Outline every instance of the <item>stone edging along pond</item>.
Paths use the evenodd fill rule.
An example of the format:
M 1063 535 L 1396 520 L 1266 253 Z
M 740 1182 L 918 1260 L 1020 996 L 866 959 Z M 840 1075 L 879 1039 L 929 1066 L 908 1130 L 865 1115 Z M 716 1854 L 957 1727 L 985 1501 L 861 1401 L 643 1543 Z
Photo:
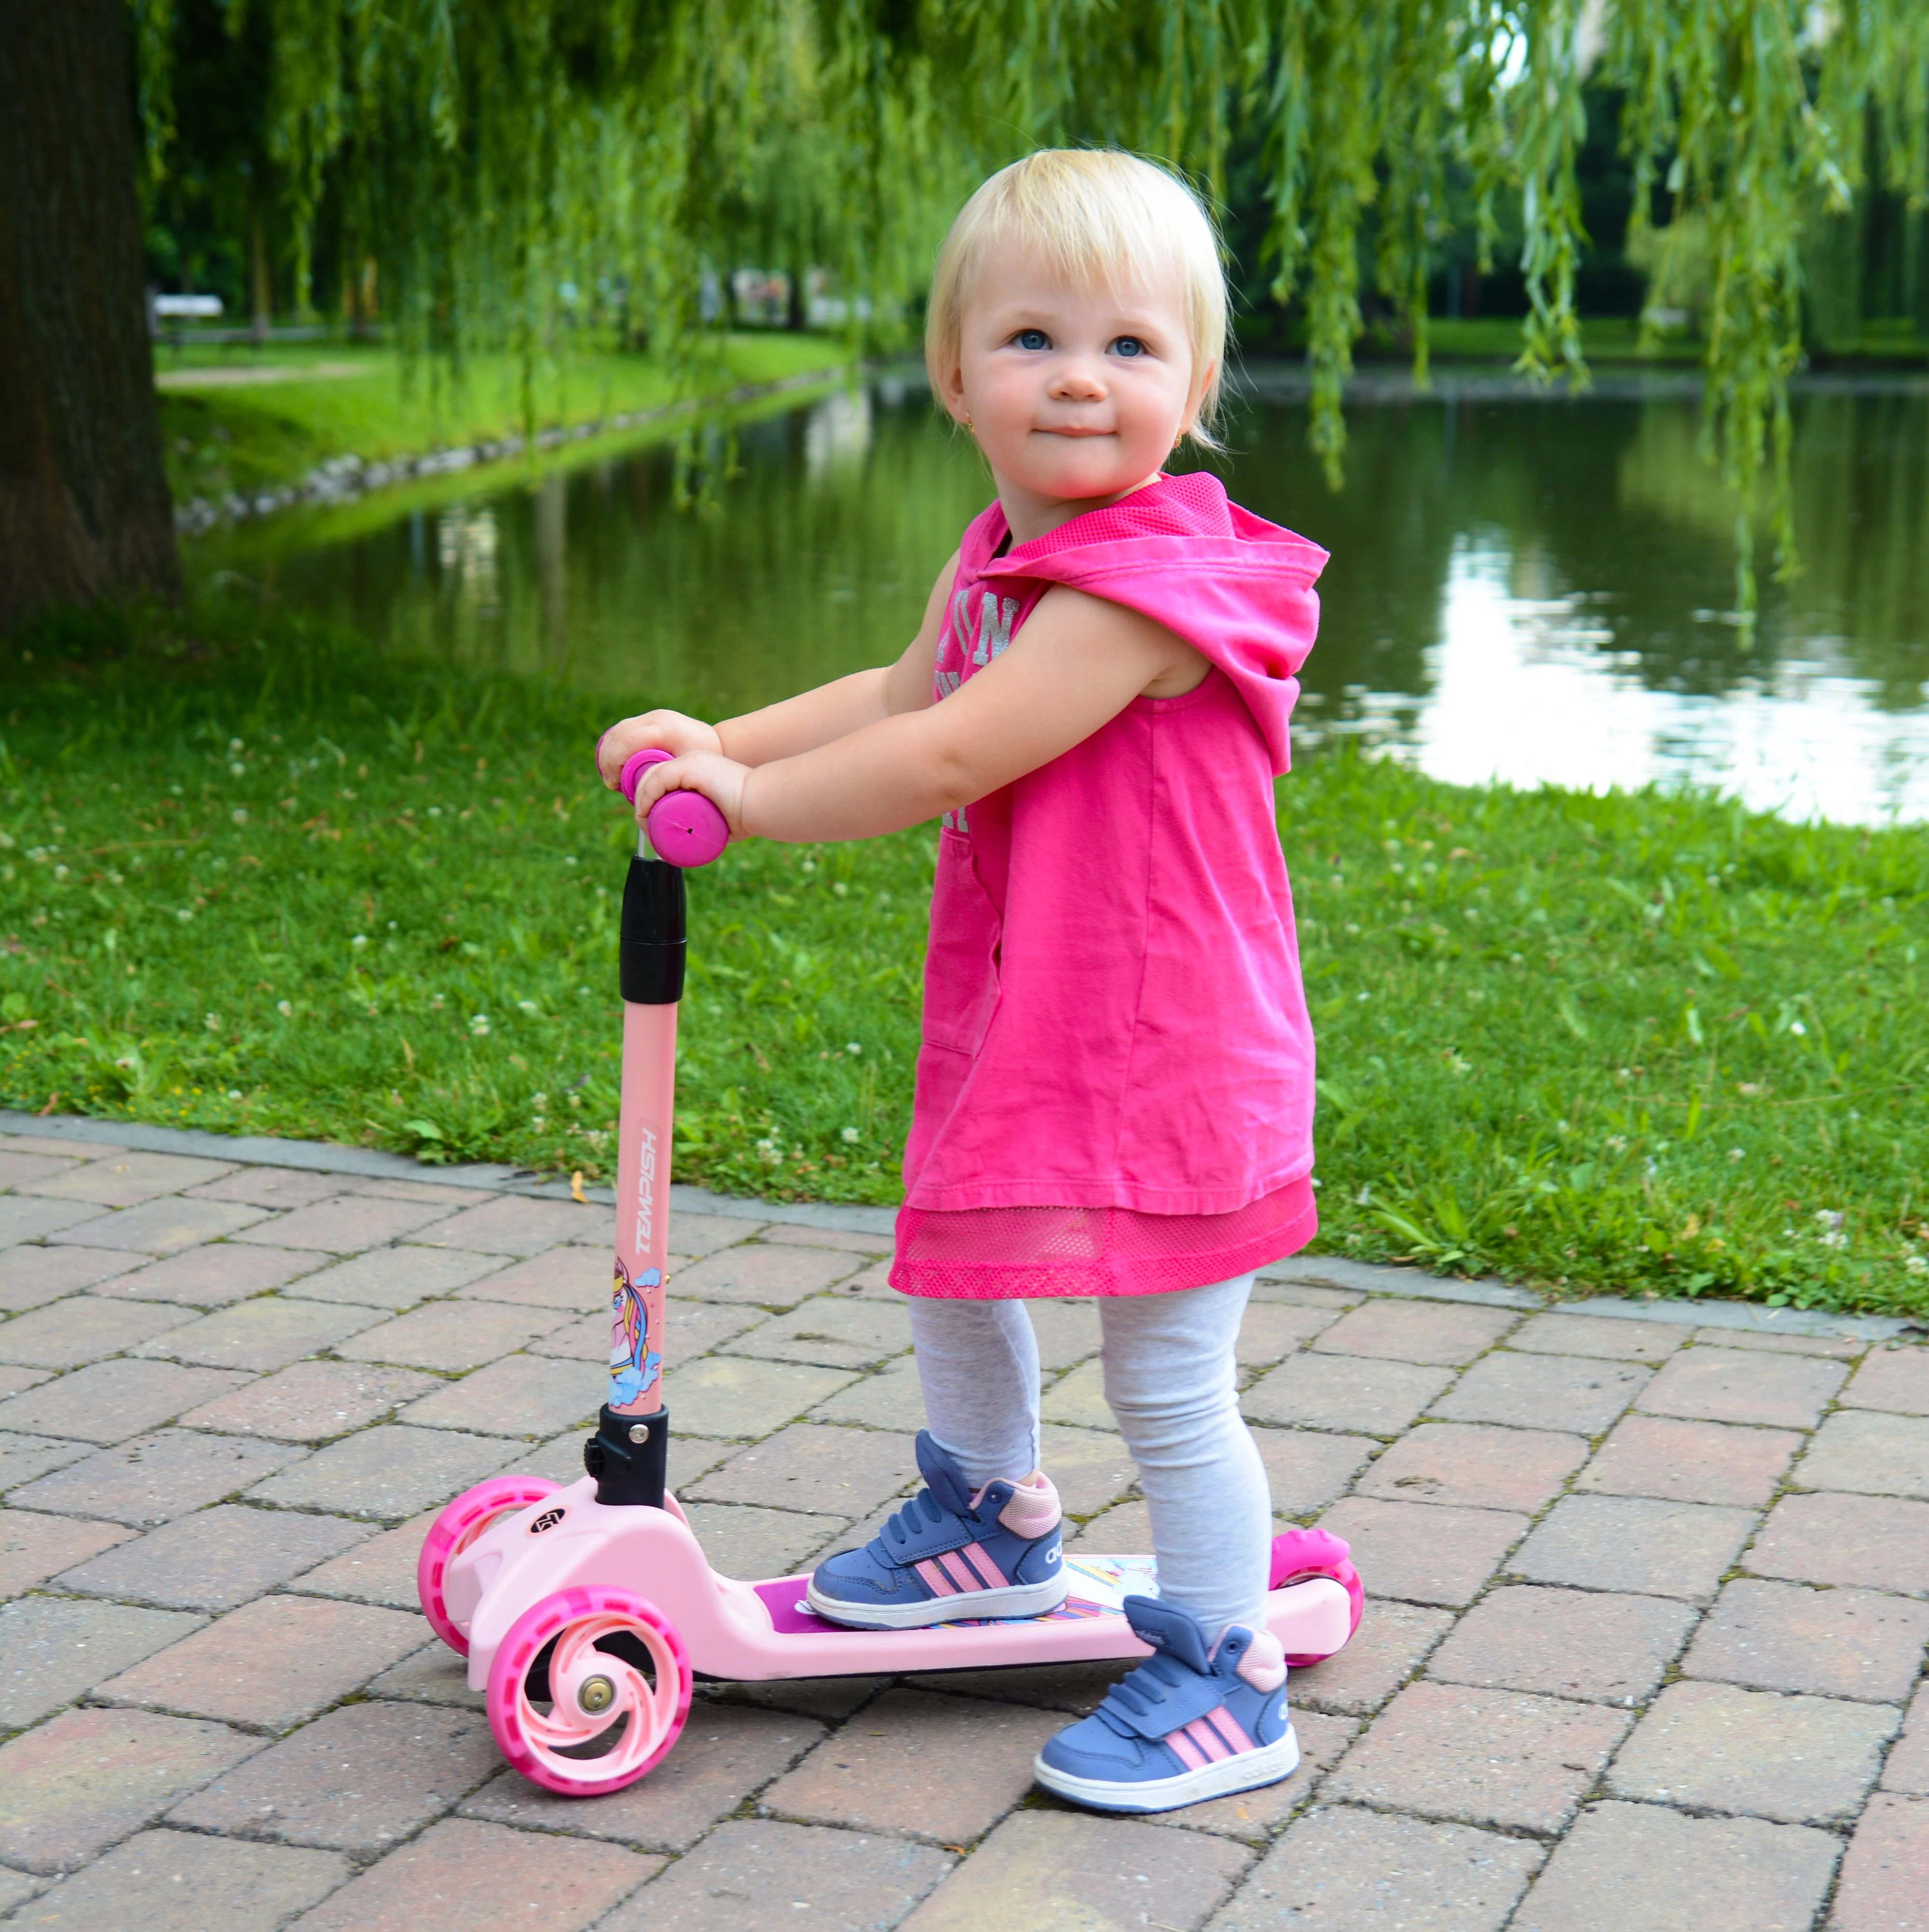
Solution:
M 195 536 L 221 523 L 269 515 L 299 505 L 337 505 L 401 482 L 431 478 L 523 454 L 527 449 L 544 453 L 571 444 L 651 427 L 705 407 L 734 407 L 837 380 L 840 370 L 833 368 L 802 372 L 764 382 L 746 384 L 708 398 L 688 399 L 542 430 L 531 440 L 514 434 L 466 445 L 368 463 L 353 453 L 334 457 L 314 467 L 298 482 L 250 493 L 231 492 L 220 499 L 197 497 L 176 506 L 176 533 Z
M 1734 1301 L 1606 1296 L 1566 1299 L 1489 1280 L 1461 1280 L 1431 1276 L 1410 1268 L 1361 1263 L 1335 1256 L 1306 1255 L 1259 1269 L 1261 1279 L 1375 1294 L 1645 1321 L 1750 1333 L 1886 1341 L 1921 1332 L 1922 1324 L 1896 1317 L 1844 1316 Z M 495 1162 L 429 1167 L 401 1154 L 324 1142 L 218 1134 L 89 1117 L 45 1116 L 0 1109 L 0 1134 L 36 1136 L 368 1178 L 415 1179 L 482 1190 L 614 1204 L 613 1190 L 598 1185 L 581 1187 Z M 888 1237 L 895 1219 L 891 1209 L 846 1204 L 772 1202 L 720 1195 L 700 1187 L 675 1183 L 670 1193 L 672 1209 Z

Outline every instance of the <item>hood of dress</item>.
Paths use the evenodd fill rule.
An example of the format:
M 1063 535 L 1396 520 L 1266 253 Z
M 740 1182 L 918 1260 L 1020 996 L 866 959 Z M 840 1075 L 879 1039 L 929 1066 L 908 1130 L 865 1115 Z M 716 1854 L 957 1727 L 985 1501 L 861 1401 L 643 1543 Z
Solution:
M 1321 548 L 1231 503 L 1217 477 L 1197 472 L 1161 478 L 1113 506 L 1086 512 L 980 566 L 982 578 L 1060 584 L 1135 610 L 1164 626 L 1202 653 L 1235 684 L 1267 743 L 1275 772 L 1289 766 L 1288 720 L 1299 690 L 1296 674 L 1315 641 L 1319 605 L 1314 586 L 1328 558 Z M 994 504 L 990 520 L 999 527 L 988 548 L 1002 538 L 1004 519 Z

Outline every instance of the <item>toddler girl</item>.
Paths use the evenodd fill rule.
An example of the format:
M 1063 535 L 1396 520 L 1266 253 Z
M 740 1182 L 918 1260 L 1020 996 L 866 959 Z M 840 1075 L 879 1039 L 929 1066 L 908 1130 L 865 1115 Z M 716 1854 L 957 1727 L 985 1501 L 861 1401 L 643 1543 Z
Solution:
M 1160 1594 L 1127 1600 L 1133 1628 L 1155 1654 L 1040 1754 L 1035 1773 L 1054 1792 L 1107 1810 L 1154 1811 L 1275 1781 L 1296 1767 L 1281 1646 L 1266 1624 L 1271 1511 L 1263 1466 L 1236 1406 L 1234 1346 L 1257 1266 L 1295 1251 L 1312 1237 L 1313 1052 L 1272 805 L 1300 664 L 1314 640 L 1320 549 L 1232 506 L 1209 474 L 1164 475 L 1161 464 L 1187 436 L 1208 445 L 1224 351 L 1226 297 L 1214 232 L 1188 189 L 1159 167 L 1120 153 L 1051 150 L 1004 169 L 970 198 L 941 250 L 928 311 L 926 358 L 939 398 L 981 448 L 998 490 L 936 578 L 918 635 L 899 659 L 714 728 L 666 711 L 625 721 L 600 748 L 606 780 L 645 746 L 675 754 L 645 776 L 636 808 L 679 787 L 709 796 L 738 835 L 805 842 L 864 838 L 941 818 L 915 1103 L 891 1282 L 908 1300 L 928 1421 L 917 1455 L 927 1486 L 870 1544 L 823 1563 L 807 1598 L 818 1615 L 849 1625 L 893 1628 L 1050 1611 L 1065 1596 L 1057 1493 L 1039 1467 L 1038 1360 L 1026 1298 L 1097 1297 L 1106 1392 L 1148 1502 Z

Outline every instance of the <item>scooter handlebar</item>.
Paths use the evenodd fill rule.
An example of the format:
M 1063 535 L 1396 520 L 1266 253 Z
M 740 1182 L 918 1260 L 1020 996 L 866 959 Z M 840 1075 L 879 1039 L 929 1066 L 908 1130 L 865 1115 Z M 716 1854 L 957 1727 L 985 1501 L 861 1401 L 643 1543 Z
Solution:
M 678 867 L 690 868 L 708 864 L 717 857 L 729 841 L 728 825 L 716 806 L 701 793 L 678 790 L 663 795 L 650 808 L 646 824 L 651 844 L 660 857 Z M 625 763 L 619 778 L 619 788 L 626 799 L 633 803 L 641 774 L 649 765 L 668 760 L 672 754 L 660 749 L 646 749 L 633 753 Z

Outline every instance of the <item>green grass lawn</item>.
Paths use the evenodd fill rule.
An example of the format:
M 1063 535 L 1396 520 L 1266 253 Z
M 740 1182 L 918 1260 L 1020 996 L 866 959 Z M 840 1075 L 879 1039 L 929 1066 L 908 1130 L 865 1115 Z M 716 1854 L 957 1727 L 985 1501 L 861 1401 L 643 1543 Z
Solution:
M 619 693 L 605 701 L 374 656 L 237 598 L 181 620 L 66 620 L 0 644 L 0 1101 L 10 1106 L 380 1144 L 435 1160 L 486 1157 L 596 1178 L 609 1171 L 617 1097 L 616 914 L 631 827 L 590 767 L 594 734 L 617 712 L 676 693 Z M 1928 1312 L 1929 830 L 1798 829 L 1703 796 L 1466 790 L 1336 752 L 1309 757 L 1279 794 L 1323 1070 L 1318 1132 L 1324 1249 L 1585 1291 L 1744 1295 L 1798 1305 Z M 677 1172 L 732 1192 L 890 1202 L 908 1111 L 933 839 L 922 830 L 857 847 L 738 848 L 693 880 L 693 954 L 684 1027 Z
M 351 452 L 370 463 L 520 434 L 524 424 L 521 363 L 509 355 L 476 356 L 464 364 L 459 382 L 432 362 L 411 366 L 388 348 L 327 343 L 230 352 L 224 358 L 207 350 L 157 352 L 162 429 L 170 485 L 177 501 L 250 492 L 297 481 L 322 462 Z M 672 373 L 654 358 L 628 352 L 581 352 L 539 369 L 532 394 L 539 429 L 660 407 L 678 396 Z M 715 338 L 714 367 L 703 374 L 705 389 L 718 393 L 818 370 L 840 370 L 849 358 L 840 341 L 822 336 L 763 332 Z M 272 372 L 276 380 L 236 383 L 232 376 Z

